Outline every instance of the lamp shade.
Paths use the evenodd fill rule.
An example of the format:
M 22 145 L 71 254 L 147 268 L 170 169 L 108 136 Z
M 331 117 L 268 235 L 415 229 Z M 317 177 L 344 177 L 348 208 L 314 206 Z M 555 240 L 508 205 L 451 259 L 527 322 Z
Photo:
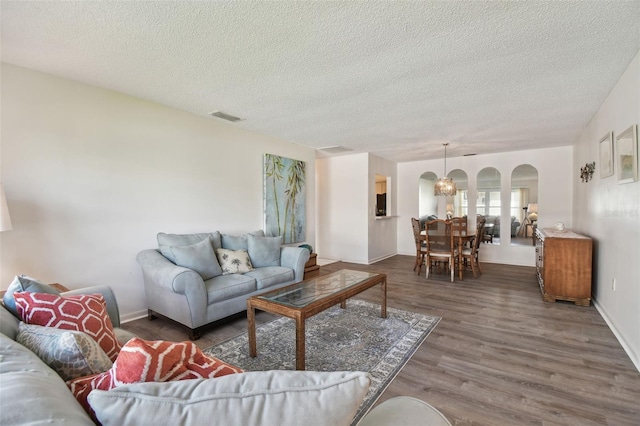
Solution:
M 12 230 L 12 225 L 7 203 L 5 195 L 2 184 L 0 184 L 0 232 L 5 231 Z
M 528 216 L 529 220 L 534 221 L 538 220 L 537 219 L 537 203 L 529 203 L 527 209 L 529 214 Z

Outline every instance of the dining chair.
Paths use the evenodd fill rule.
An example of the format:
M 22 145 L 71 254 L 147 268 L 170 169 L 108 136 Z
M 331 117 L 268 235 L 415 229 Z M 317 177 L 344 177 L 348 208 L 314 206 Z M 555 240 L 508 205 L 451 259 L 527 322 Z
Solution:
M 466 217 L 454 217 L 450 219 L 450 220 L 452 224 L 452 232 L 456 235 L 466 234 L 467 230 L 467 221 Z
M 478 220 L 474 239 L 470 248 L 465 248 L 460 251 L 460 270 L 462 276 L 462 269 L 470 264 L 474 277 L 477 278 L 481 273 L 478 257 L 478 253 L 484 230 L 486 219 L 482 218 Z
M 436 219 L 426 223 L 425 229 L 426 237 L 426 277 L 428 280 L 430 273 L 430 269 L 434 260 L 443 260 L 448 267 L 451 275 L 451 282 L 454 282 L 455 269 L 458 258 L 458 254 L 451 226 L 451 221 L 440 219 Z
M 418 267 L 418 276 L 421 272 L 422 264 L 425 263 L 426 251 L 426 244 L 425 240 L 421 235 L 421 230 L 420 221 L 415 218 L 411 218 L 412 227 L 413 231 L 416 248 L 416 256 L 414 268 L 414 272 Z
M 459 279 L 462 280 L 463 278 L 463 274 L 460 255 L 462 249 L 465 248 L 466 242 L 469 241 L 466 237 L 467 237 L 467 221 L 466 217 L 454 217 L 450 219 L 451 225 L 451 230 L 456 248 L 458 252 L 459 257 L 457 262 L 459 274 Z
M 489 243 L 493 243 L 493 238 L 494 224 L 492 223 L 488 225 L 486 223 L 486 216 L 481 215 L 477 215 L 477 224 L 479 224 L 481 220 L 482 220 L 485 226 L 484 225 L 484 230 L 482 236 L 482 242 Z

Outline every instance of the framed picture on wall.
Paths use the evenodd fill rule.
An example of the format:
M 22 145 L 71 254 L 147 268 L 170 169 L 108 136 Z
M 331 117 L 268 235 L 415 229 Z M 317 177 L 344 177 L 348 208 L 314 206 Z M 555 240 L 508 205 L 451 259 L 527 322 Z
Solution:
M 638 156 L 637 125 L 633 125 L 617 136 L 616 141 L 616 149 L 618 161 L 618 183 L 622 184 L 634 182 L 638 180 Z
M 264 204 L 265 232 L 267 236 L 283 236 L 283 242 L 287 244 L 305 241 L 306 223 L 306 166 L 304 161 L 287 158 L 271 154 L 264 154 Z
M 613 136 L 613 132 L 608 132 L 599 142 L 600 164 L 600 172 L 601 178 L 612 176 L 614 173 Z

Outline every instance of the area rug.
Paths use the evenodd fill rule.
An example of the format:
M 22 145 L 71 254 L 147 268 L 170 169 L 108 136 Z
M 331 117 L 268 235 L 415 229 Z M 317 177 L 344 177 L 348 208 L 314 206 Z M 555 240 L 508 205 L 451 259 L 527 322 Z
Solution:
M 388 318 L 380 318 L 380 305 L 352 299 L 347 302 L 347 310 L 336 306 L 306 320 L 306 369 L 310 371 L 369 371 L 372 380 L 370 389 L 354 418 L 353 424 L 357 423 L 367 412 L 439 322 L 440 318 L 392 308 L 387 308 Z M 257 327 L 257 358 L 251 358 L 248 353 L 248 337 L 245 333 L 208 348 L 205 352 L 248 371 L 295 370 L 295 324 L 293 320 L 282 317 Z

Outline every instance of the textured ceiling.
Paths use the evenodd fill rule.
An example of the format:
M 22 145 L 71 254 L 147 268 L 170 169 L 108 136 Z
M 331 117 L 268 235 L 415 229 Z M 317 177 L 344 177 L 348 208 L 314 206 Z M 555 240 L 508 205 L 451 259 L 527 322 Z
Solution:
M 339 145 L 399 162 L 443 157 L 442 141 L 450 141 L 448 156 L 520 150 L 573 144 L 640 48 L 640 1 L 412 2 L 408 1 L 280 2 L 71 2 L 1 1 L 2 61 L 133 95 L 203 116 L 217 109 L 244 119 L 232 125 L 316 148 Z

